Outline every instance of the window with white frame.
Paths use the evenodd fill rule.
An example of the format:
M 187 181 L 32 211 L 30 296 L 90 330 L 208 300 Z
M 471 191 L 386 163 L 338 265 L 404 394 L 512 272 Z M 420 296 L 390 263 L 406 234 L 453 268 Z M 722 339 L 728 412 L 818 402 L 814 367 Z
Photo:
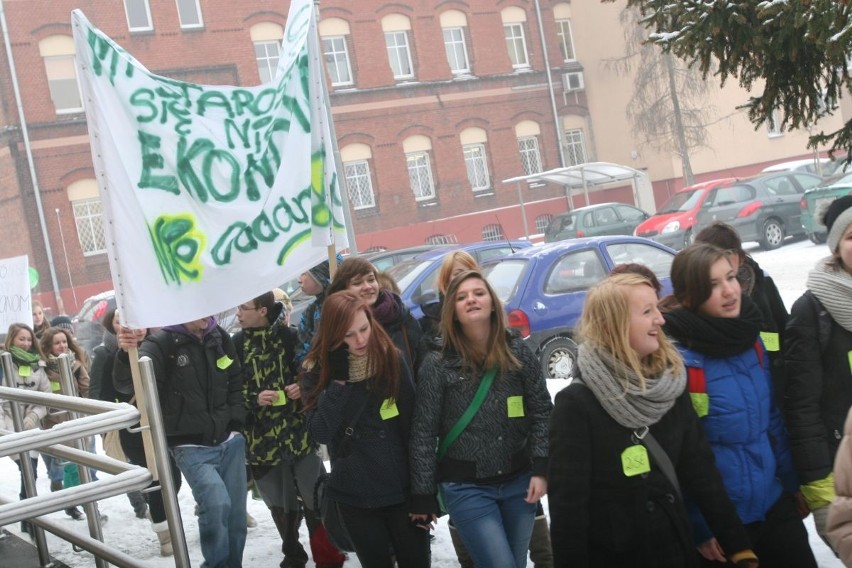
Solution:
M 407 30 L 399 31 L 385 32 L 385 37 L 388 57 L 394 79 L 405 79 L 413 77 L 413 70 Z
M 444 42 L 447 58 L 451 72 L 455 75 L 466 74 L 470 73 L 470 68 L 466 46 L 465 37 L 465 32 L 463 27 L 443 28 L 443 34 Z
M 576 58 L 573 43 L 573 39 L 570 19 L 560 19 L 556 21 L 557 33 L 560 50 L 564 62 L 574 61 Z
M 777 110 L 773 109 L 768 118 L 767 123 L 768 137 L 779 137 L 783 135 L 783 131 Z
M 491 187 L 485 148 L 484 143 L 464 144 L 463 149 L 465 163 L 469 182 L 473 191 L 481 191 L 490 189 Z
M 504 24 L 505 37 L 507 48 L 512 65 L 514 69 L 529 67 L 523 24 L 521 23 Z
M 547 228 L 553 219 L 553 215 L 549 214 L 544 214 L 536 217 L 535 222 L 536 233 L 545 233 Z
M 39 42 L 39 53 L 43 57 L 50 95 L 57 114 L 63 114 L 74 113 L 83 111 L 83 103 L 76 72 L 74 42 L 70 36 L 60 35 L 46 37 Z
M 176 0 L 180 24 L 181 28 L 198 28 L 203 26 L 200 5 L 198 0 Z
M 125 9 L 127 18 L 129 31 L 149 31 L 153 29 L 149 4 L 149 0 L 124 0 Z
M 347 45 L 346 36 L 336 36 L 332 37 L 323 37 L 322 43 L 325 60 L 332 86 L 351 85 L 353 84 L 352 74 Z
M 77 228 L 78 235 L 81 247 L 85 256 L 89 256 L 106 252 L 105 240 L 102 223 L 101 206 L 100 199 L 96 198 L 72 201 L 73 212 Z
M 526 176 L 542 172 L 541 159 L 539 151 L 538 138 L 535 136 L 524 136 L 518 138 L 519 151 L 523 168 Z
M 254 43 L 255 55 L 261 84 L 266 83 L 273 79 L 277 70 L 280 53 L 281 41 L 259 41 Z
M 497 241 L 504 240 L 504 236 L 501 224 L 490 224 L 483 227 L 481 234 L 484 241 Z
M 417 201 L 429 200 L 435 198 L 435 189 L 432 174 L 429 153 L 424 151 L 406 153 L 407 168 L 409 175 L 410 187 Z
M 587 161 L 583 130 L 581 129 L 570 129 L 565 132 L 565 139 L 566 159 L 569 166 L 581 164 Z
M 367 160 L 361 160 L 357 161 L 344 163 L 344 173 L 350 202 L 354 210 L 370 208 L 375 206 L 375 200 L 371 178 L 369 164 Z

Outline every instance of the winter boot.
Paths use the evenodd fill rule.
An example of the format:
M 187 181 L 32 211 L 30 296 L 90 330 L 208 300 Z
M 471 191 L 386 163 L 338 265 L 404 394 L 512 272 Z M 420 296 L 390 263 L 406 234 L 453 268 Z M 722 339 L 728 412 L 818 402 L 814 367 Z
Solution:
M 133 491 L 126 494 L 134 510 L 135 516 L 140 519 L 146 518 L 148 514 L 148 505 L 142 493 L 138 491 Z
M 346 559 L 346 555 L 340 552 L 331 542 L 328 537 L 327 533 L 318 516 L 315 512 L 305 507 L 304 512 L 306 524 L 310 535 L 310 545 L 313 558 L 317 568 L 341 568 Z
M 536 568 L 553 568 L 554 564 L 549 529 L 547 519 L 543 513 L 536 517 L 535 520 L 529 548 L 530 557 Z
M 160 547 L 160 556 L 173 556 L 173 548 L 171 538 L 167 521 L 163 521 L 158 523 L 152 523 L 152 528 L 157 535 Z
M 84 518 L 84 514 L 82 512 L 79 508 L 75 506 L 75 507 L 66 508 L 65 513 L 73 519 L 76 520 L 81 520 Z M 63 480 L 51 480 L 50 487 L 52 492 L 63 490 Z
M 303 568 L 307 563 L 308 559 L 308 555 L 303 546 L 299 540 L 299 528 L 301 521 L 301 516 L 299 511 L 288 511 L 280 507 L 271 507 L 270 510 L 272 518 L 281 537 L 282 541 L 282 551 L 284 555 L 284 560 L 280 563 L 280 568 Z
M 246 515 L 246 524 L 247 528 L 253 528 L 257 527 L 257 522 L 255 518 L 247 512 Z
M 452 543 L 456 553 L 457 558 L 461 568 L 474 568 L 474 564 L 460 536 L 451 521 L 448 525 Z

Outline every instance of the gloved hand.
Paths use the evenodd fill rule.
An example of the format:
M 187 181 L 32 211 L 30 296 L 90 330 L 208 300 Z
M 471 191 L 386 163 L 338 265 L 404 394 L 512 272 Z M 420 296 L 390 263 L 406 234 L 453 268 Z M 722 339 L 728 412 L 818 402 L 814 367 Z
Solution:
M 40 421 L 38 417 L 32 412 L 26 415 L 23 420 L 23 426 L 24 430 L 28 430 L 33 429 L 37 427 Z
M 341 380 L 346 381 L 349 377 L 349 373 L 348 348 L 346 343 L 342 343 L 340 347 L 331 351 L 328 356 L 328 370 L 331 380 Z

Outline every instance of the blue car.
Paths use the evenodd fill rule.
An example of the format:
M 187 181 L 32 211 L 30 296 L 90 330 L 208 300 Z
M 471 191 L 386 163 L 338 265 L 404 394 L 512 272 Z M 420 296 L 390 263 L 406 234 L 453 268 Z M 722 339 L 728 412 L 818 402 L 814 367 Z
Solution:
M 393 277 L 401 291 L 400 296 L 415 318 L 419 320 L 424 316 L 421 305 L 438 301 L 437 279 L 440 266 L 448 253 L 458 250 L 468 251 L 481 265 L 494 258 L 501 257 L 532 246 L 529 241 L 504 241 L 487 241 L 455 246 L 443 247 L 419 254 L 388 269 L 387 273 Z
M 671 290 L 670 269 L 676 251 L 666 246 L 644 238 L 625 236 L 602 236 L 557 242 L 526 249 L 486 264 L 484 268 L 486 276 L 503 303 L 507 313 L 509 326 L 518 330 L 532 351 L 539 356 L 544 376 L 550 379 L 571 379 L 574 373 L 577 346 L 573 338 L 573 331 L 581 314 L 587 290 L 605 277 L 615 265 L 625 263 L 639 263 L 648 266 L 659 278 L 667 295 Z

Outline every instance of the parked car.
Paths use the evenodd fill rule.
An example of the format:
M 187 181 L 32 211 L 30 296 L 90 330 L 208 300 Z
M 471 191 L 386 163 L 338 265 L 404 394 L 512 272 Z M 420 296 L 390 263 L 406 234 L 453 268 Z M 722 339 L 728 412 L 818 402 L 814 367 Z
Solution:
M 392 267 L 386 272 L 395 279 L 401 291 L 400 296 L 415 318 L 419 319 L 423 317 L 422 304 L 433 302 L 438 299 L 437 279 L 440 266 L 445 256 L 455 250 L 465 250 L 475 257 L 481 265 L 491 259 L 504 256 L 519 250 L 533 247 L 529 241 L 486 241 L 440 248 L 422 253 Z
M 736 181 L 736 178 L 725 178 L 705 182 L 686 187 L 678 191 L 667 200 L 654 215 L 638 225 L 634 232 L 635 236 L 649 238 L 678 250 L 693 243 L 695 234 L 693 230 L 698 212 L 712 189 Z
M 363 255 L 369 261 L 381 272 L 387 270 L 403 261 L 410 259 L 420 254 L 434 250 L 455 248 L 459 245 L 439 244 L 424 244 L 404 248 L 367 253 Z
M 852 174 L 848 174 L 835 181 L 830 185 L 822 186 L 807 190 L 801 199 L 800 203 L 802 227 L 810 240 L 817 244 L 825 243 L 827 236 L 827 228 L 821 223 L 820 218 L 824 210 L 833 200 L 846 195 L 852 195 Z
M 77 341 L 86 351 L 91 358 L 95 348 L 102 343 L 105 329 L 101 323 L 103 316 L 110 310 L 116 307 L 115 293 L 112 289 L 85 299 L 79 312 L 71 319 Z
M 815 175 L 801 172 L 781 172 L 760 175 L 744 179 L 713 189 L 700 208 L 694 230 L 699 231 L 715 221 L 722 221 L 735 228 L 743 242 L 756 241 L 767 251 L 780 247 L 787 236 L 803 235 L 800 202 L 805 190 L 821 185 L 821 178 Z
M 546 229 L 544 241 L 548 243 L 567 239 L 605 235 L 632 235 L 638 225 L 649 218 L 649 214 L 642 210 L 632 206 L 620 203 L 602 203 L 579 208 L 556 215 L 551 221 Z
M 603 236 L 547 244 L 522 250 L 484 265 L 486 276 L 503 303 L 508 316 L 509 326 L 518 330 L 530 348 L 539 358 L 544 376 L 550 379 L 571 379 L 574 375 L 577 347 L 573 334 L 575 326 L 580 317 L 588 288 L 603 279 L 616 264 L 632 262 L 646 265 L 657 275 L 664 287 L 664 295 L 671 292 L 670 269 L 675 253 L 673 249 L 651 240 L 632 236 Z
M 826 176 L 832 174 L 838 166 L 838 162 L 828 158 L 819 158 L 819 160 L 812 158 L 803 159 L 784 162 L 772 165 L 763 169 L 761 173 L 770 173 L 786 171 L 793 172 L 804 172 L 822 176 Z

